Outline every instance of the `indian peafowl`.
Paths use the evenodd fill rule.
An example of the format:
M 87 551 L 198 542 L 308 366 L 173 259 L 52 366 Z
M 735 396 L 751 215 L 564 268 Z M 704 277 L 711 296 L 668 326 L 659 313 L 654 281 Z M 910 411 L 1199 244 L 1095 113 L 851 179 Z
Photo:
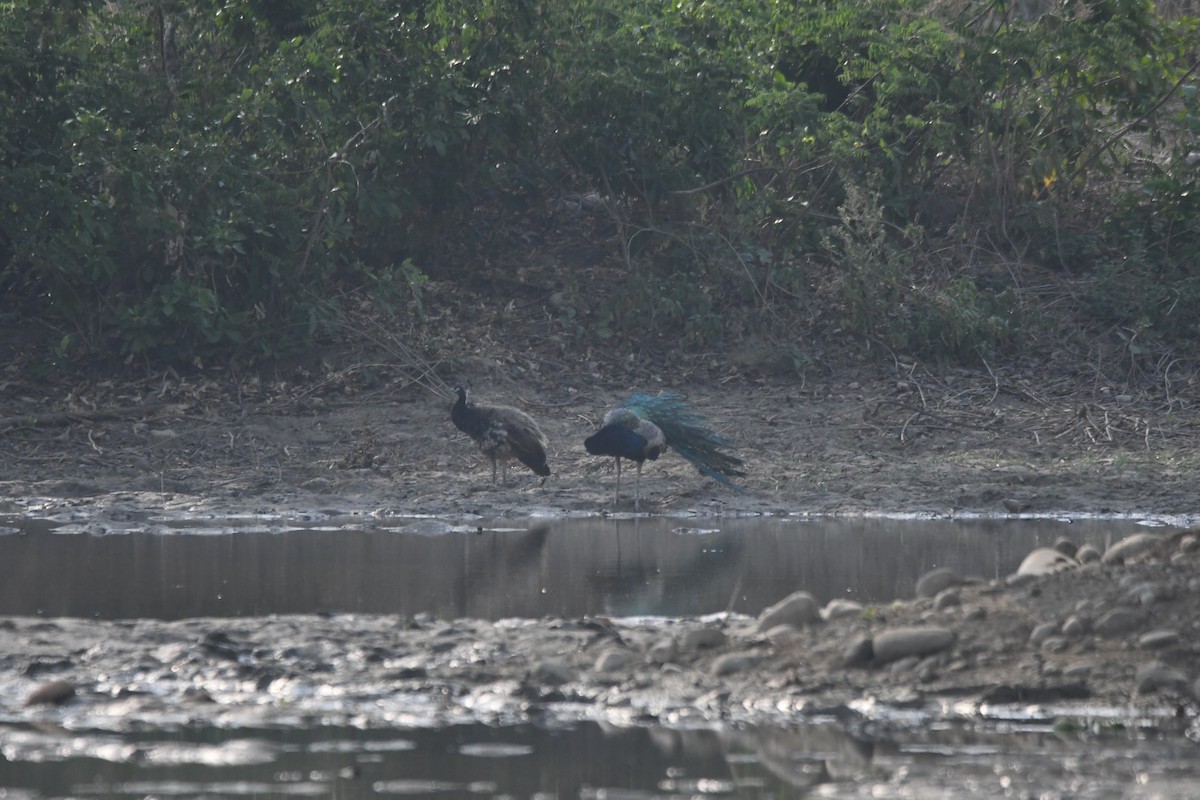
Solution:
M 451 419 L 455 426 L 473 440 L 480 451 L 490 459 L 492 466 L 492 482 L 496 483 L 498 462 L 516 459 L 544 478 L 550 475 L 546 453 L 548 441 L 536 422 L 530 415 L 515 408 L 498 405 L 480 405 L 468 402 L 466 389 L 460 386 L 455 388 L 457 399 L 451 410 Z M 505 463 L 505 476 L 507 479 L 507 463 Z
M 634 461 L 638 469 L 635 487 L 635 510 L 640 507 L 640 476 L 645 460 L 656 460 L 669 446 L 703 473 L 733 487 L 730 477 L 744 476 L 742 460 L 723 451 L 730 444 L 728 440 L 711 429 L 707 420 L 690 409 L 679 395 L 673 392 L 662 392 L 655 396 L 639 393 L 632 394 L 622 406 L 606 413 L 601 428 L 585 440 L 585 448 L 590 454 L 616 457 L 617 472 L 616 500 L 619 501 L 621 465 L 622 458 Z

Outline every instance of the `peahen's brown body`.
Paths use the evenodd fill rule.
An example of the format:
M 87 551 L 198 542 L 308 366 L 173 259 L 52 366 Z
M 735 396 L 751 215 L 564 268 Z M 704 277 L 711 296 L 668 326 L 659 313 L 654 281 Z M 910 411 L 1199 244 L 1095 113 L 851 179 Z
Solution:
M 499 463 L 505 463 L 507 473 L 507 462 L 514 459 L 522 463 L 538 475 L 545 477 L 551 474 L 547 461 L 548 440 L 534 419 L 526 413 L 515 408 L 499 405 L 481 405 L 469 402 L 466 388 L 456 387 L 457 400 L 451 410 L 451 420 L 458 429 L 468 435 L 492 464 L 492 481 L 496 482 Z

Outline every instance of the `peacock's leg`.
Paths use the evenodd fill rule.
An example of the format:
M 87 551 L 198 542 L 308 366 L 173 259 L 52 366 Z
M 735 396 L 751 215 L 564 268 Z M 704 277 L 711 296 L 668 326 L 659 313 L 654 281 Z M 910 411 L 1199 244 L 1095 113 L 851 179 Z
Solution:
M 638 462 L 635 483 L 635 503 L 634 507 L 635 511 L 640 511 L 640 479 L 642 467 L 642 462 Z

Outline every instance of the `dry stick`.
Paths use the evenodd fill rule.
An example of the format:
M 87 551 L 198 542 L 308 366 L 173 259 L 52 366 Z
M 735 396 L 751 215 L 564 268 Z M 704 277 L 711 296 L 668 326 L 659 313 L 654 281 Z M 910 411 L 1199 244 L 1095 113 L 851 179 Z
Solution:
M 996 399 L 1000 391 L 998 378 L 986 360 L 981 358 L 982 361 L 993 381 L 994 389 L 991 397 L 988 401 L 986 405 L 991 405 Z

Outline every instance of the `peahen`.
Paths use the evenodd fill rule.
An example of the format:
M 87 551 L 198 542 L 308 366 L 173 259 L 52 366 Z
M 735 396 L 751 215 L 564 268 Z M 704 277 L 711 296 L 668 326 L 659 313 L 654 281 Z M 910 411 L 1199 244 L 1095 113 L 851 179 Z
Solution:
M 587 453 L 616 457 L 617 479 L 616 498 L 619 502 L 621 465 L 622 458 L 634 461 L 637 468 L 635 487 L 635 510 L 640 506 L 640 475 L 645 460 L 655 460 L 668 448 L 673 449 L 697 468 L 700 472 L 733 487 L 731 477 L 744 476 L 742 459 L 722 451 L 730 445 L 728 440 L 711 429 L 707 420 L 689 408 L 680 396 L 673 392 L 661 392 L 654 396 L 641 393 L 632 394 L 621 406 L 606 412 L 601 428 L 583 442 Z
M 528 414 L 515 408 L 499 405 L 481 405 L 468 402 L 466 389 L 460 386 L 455 388 L 457 399 L 451 410 L 451 419 L 455 426 L 470 437 L 481 452 L 490 459 L 492 466 L 492 482 L 496 483 L 498 463 L 516 459 L 543 478 L 551 474 L 546 455 L 548 440 L 534 419 Z M 507 462 L 504 471 L 507 477 Z

